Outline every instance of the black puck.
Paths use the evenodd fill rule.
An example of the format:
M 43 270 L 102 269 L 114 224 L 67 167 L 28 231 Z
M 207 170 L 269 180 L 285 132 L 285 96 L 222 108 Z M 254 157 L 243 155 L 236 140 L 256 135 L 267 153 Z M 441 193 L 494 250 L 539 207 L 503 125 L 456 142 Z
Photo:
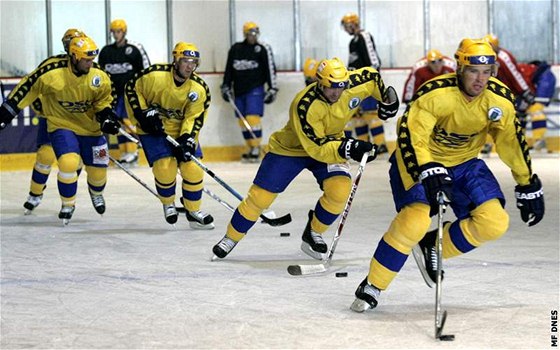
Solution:
M 339 272 L 335 273 L 335 276 L 338 277 L 347 277 L 348 275 L 348 273 L 346 272 Z
M 451 334 L 447 335 L 441 335 L 439 338 L 439 340 L 444 341 L 453 341 L 455 340 L 455 336 Z
M 284 232 L 280 233 L 280 236 L 283 237 L 289 237 L 290 235 L 290 233 L 288 232 Z

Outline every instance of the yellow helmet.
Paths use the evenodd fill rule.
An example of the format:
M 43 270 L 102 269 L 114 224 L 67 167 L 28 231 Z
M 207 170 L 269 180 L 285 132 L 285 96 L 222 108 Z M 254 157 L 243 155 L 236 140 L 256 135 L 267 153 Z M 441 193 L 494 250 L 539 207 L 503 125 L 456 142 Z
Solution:
M 172 53 L 173 54 L 174 62 L 182 58 L 188 58 L 196 60 L 198 66 L 200 58 L 200 53 L 198 49 L 194 44 L 190 43 L 182 42 L 178 42 L 175 46 Z
M 125 20 L 121 19 L 114 19 L 110 24 L 110 30 L 111 32 L 115 31 L 120 30 L 124 32 L 127 32 L 127 24 Z
M 492 34 L 488 34 L 483 37 L 483 40 L 485 40 L 491 44 L 494 49 L 498 49 L 499 45 L 499 39 L 496 35 Z
M 97 46 L 93 40 L 89 37 L 76 37 L 71 40 L 69 46 L 69 55 L 75 56 L 76 60 L 87 59 L 93 59 L 99 54 L 99 50 Z
M 487 40 L 479 39 L 471 39 L 467 38 L 462 40 L 455 54 L 455 58 L 458 66 L 485 65 L 494 65 L 496 62 L 496 54 Z
M 243 24 L 243 33 L 245 36 L 249 34 L 256 35 L 260 34 L 260 31 L 258 26 L 255 22 L 249 21 Z
M 64 34 L 61 40 L 65 51 L 67 54 L 70 42 L 73 38 L 82 37 L 86 37 L 87 35 L 80 30 L 75 28 L 69 28 Z
M 338 88 L 343 88 L 347 86 L 349 77 L 348 71 L 344 64 L 340 59 L 336 57 L 332 59 L 325 59 L 320 62 L 317 67 L 317 72 L 316 74 L 319 84 L 327 87 Z
M 360 20 L 358 15 L 355 13 L 351 12 L 344 15 L 341 20 L 341 25 L 344 25 L 350 23 L 358 25 L 360 24 Z
M 307 58 L 304 63 L 303 68 L 303 73 L 306 78 L 313 78 L 316 76 L 318 61 L 312 58 Z
M 443 56 L 440 51 L 439 51 L 435 49 L 432 49 L 428 51 L 426 55 L 426 60 L 430 62 L 440 60 L 444 59 L 443 58 Z

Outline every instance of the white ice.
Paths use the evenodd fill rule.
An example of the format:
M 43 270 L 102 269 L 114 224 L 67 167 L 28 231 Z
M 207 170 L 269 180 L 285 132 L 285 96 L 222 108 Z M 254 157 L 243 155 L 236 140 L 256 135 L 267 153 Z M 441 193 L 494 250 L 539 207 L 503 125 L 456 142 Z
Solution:
M 334 256 L 334 266 L 328 273 L 317 276 L 293 277 L 285 271 L 289 264 L 317 263 L 299 251 L 301 233 L 307 220 L 307 214 L 321 194 L 310 173 L 302 173 L 271 207 L 278 216 L 291 213 L 294 221 L 284 227 L 271 227 L 259 222 L 225 260 L 211 262 L 211 248 L 223 235 L 232 213 L 209 197 L 203 196 L 203 209 L 215 217 L 216 229 L 212 231 L 191 231 L 183 215 L 174 228 L 165 222 L 160 202 L 120 169 L 111 167 L 106 192 L 107 211 L 101 218 L 93 209 L 86 189 L 85 174 L 80 177 L 76 212 L 66 228 L 57 217 L 60 206 L 54 170 L 50 177 L 43 201 L 31 216 L 24 216 L 22 205 L 27 196 L 30 172 L 1 172 L 1 348 L 329 348 L 542 349 L 551 347 L 551 311 L 559 309 L 559 155 L 536 155 L 532 165 L 544 184 L 547 216 L 537 226 L 529 228 L 521 221 L 513 195 L 514 182 L 509 170 L 494 155 L 487 161 L 502 185 L 511 219 L 509 231 L 500 239 L 463 256 L 444 261 L 443 308 L 449 311 L 444 333 L 456 335 L 456 341 L 443 343 L 434 340 L 434 290 L 427 288 L 411 257 L 388 290 L 381 294 L 379 307 L 359 315 L 349 309 L 355 289 L 368 272 L 370 259 L 379 240 L 395 214 L 388 182 L 386 157 L 368 164 Z M 208 167 L 244 196 L 259 165 L 230 163 L 207 163 Z M 236 207 L 238 201 L 207 175 L 206 187 Z M 154 188 L 152 174 L 149 168 L 132 168 L 133 172 Z M 336 228 L 335 223 L 325 235 L 328 244 Z M 348 278 L 335 278 L 335 271 L 348 271 Z M 280 237 L 281 232 L 291 232 L 291 237 Z M 450 211 L 445 218 L 453 219 Z

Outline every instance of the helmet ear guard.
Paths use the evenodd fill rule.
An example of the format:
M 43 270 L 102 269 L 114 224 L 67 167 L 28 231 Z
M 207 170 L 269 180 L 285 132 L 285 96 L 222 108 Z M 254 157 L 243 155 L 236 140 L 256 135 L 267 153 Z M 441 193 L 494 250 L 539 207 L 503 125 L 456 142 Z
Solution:
M 316 75 L 319 85 L 332 88 L 346 88 L 348 84 L 349 77 L 348 70 L 340 59 L 336 57 L 332 59 L 325 59 L 320 62 L 317 67 L 317 71 Z

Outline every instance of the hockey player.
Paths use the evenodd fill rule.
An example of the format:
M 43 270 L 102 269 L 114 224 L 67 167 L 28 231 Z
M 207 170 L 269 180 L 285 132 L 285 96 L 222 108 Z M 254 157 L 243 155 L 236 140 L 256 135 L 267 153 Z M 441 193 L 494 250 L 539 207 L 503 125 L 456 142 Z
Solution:
M 378 71 L 381 65 L 381 61 L 377 52 L 374 40 L 372 35 L 360 27 L 360 17 L 355 13 L 348 13 L 342 17 L 341 24 L 343 28 L 352 38 L 349 44 L 349 51 L 348 68 L 351 70 L 366 67 L 372 67 Z M 386 153 L 387 150 L 384 133 L 383 121 L 379 119 L 377 110 L 378 108 L 378 102 L 372 97 L 363 100 L 361 105 L 353 120 L 356 137 L 361 140 L 370 140 L 379 146 L 378 153 Z
M 23 205 L 25 209 L 25 215 L 29 215 L 41 202 L 48 178 L 53 164 L 56 158 L 48 135 L 47 126 L 47 122 L 43 115 L 41 100 L 38 97 L 30 106 L 36 114 L 38 120 L 36 160 L 33 167 L 29 194 L 27 200 Z M 39 68 L 47 64 L 62 60 L 68 59 L 68 49 L 70 41 L 75 37 L 87 37 L 80 29 L 70 28 L 64 34 L 62 38 L 62 42 L 65 54 L 56 55 L 48 58 L 39 64 Z M 78 175 L 81 170 L 81 165 L 78 170 Z
M 532 172 L 528 148 L 515 115 L 513 93 L 502 83 L 492 76 L 495 69 L 496 55 L 488 43 L 480 39 L 464 39 L 455 53 L 457 72 L 439 76 L 421 87 L 397 124 L 397 150 L 390 156 L 391 167 L 389 172 L 394 202 L 398 213 L 379 243 L 371 261 L 369 273 L 355 291 L 356 298 L 351 308 L 358 313 L 377 306 L 380 292 L 386 289 L 399 271 L 416 244 L 419 255 L 418 264 L 427 283 L 433 285 L 436 279 L 437 256 L 435 252 L 436 230 L 426 233 L 431 223 L 430 217 L 438 212 L 437 194 L 442 192 L 458 219 L 443 225 L 443 258 L 450 258 L 469 252 L 486 242 L 500 238 L 508 229 L 509 217 L 504 208 L 505 200 L 497 180 L 482 159 L 477 156 L 489 132 L 495 141 L 500 158 L 509 167 L 516 182 L 515 193 L 522 220 L 530 226 L 536 225 L 544 216 L 544 201 L 542 185 L 537 175 Z
M 533 104 L 534 100 L 534 95 L 531 91 L 528 84 L 523 77 L 521 73 L 516 59 L 512 53 L 500 46 L 498 37 L 493 34 L 487 34 L 483 39 L 490 43 L 497 55 L 497 63 L 498 67 L 497 74 L 497 78 L 507 86 L 516 95 L 516 108 L 519 112 L 524 113 L 529 105 Z M 482 151 L 483 154 L 489 154 L 492 149 L 492 145 L 489 139 Z
M 191 228 L 200 229 L 214 229 L 213 216 L 200 211 L 204 174 L 203 170 L 190 160 L 190 156 L 203 157 L 198 139 L 199 133 L 205 121 L 211 98 L 208 84 L 194 72 L 200 63 L 200 54 L 195 44 L 178 42 L 173 49 L 173 62 L 169 64 L 155 64 L 137 74 L 126 85 L 126 106 L 128 114 L 136 126 L 146 156 L 155 178 L 156 188 L 163 206 L 164 216 L 168 223 L 173 224 L 177 221 L 178 215 L 175 204 L 177 170 L 179 167 L 182 179 L 182 203 L 187 210 L 186 216 Z M 182 145 L 177 149 L 166 140 L 168 134 Z
M 114 43 L 104 46 L 99 55 L 99 63 L 102 68 L 109 73 L 116 93 L 116 101 L 114 101 L 114 110 L 128 133 L 135 133 L 135 129 L 126 114 L 124 103 L 124 89 L 125 85 L 134 75 L 150 65 L 149 57 L 141 44 L 126 39 L 127 31 L 127 24 L 125 20 L 121 19 L 115 19 L 110 24 L 110 31 L 114 39 Z M 119 146 L 120 156 L 119 160 L 122 165 L 129 166 L 133 166 L 137 164 L 138 160 L 138 145 L 122 135 L 118 135 L 117 138 Z
M 56 156 L 59 169 L 58 176 L 58 186 L 63 206 L 58 216 L 66 225 L 75 211 L 78 171 L 82 160 L 86 167 L 89 193 L 95 210 L 100 214 L 105 213 L 105 202 L 102 194 L 106 183 L 107 166 L 109 161 L 107 141 L 102 133 L 117 134 L 120 124 L 110 107 L 113 99 L 111 82 L 107 74 L 102 70 L 93 66 L 93 62 L 99 51 L 94 41 L 88 37 L 77 37 L 72 39 L 69 45 L 69 55 L 66 59 L 45 64 L 23 78 L 0 108 L 0 127 L 10 121 L 25 107 L 33 102 L 37 97 L 41 98 L 43 115 L 46 119 L 50 139 Z
M 302 236 L 302 251 L 316 259 L 321 259 L 321 254 L 327 252 L 327 247 L 321 236 L 336 219 L 343 209 L 351 188 L 351 177 L 347 160 L 352 159 L 359 162 L 364 154 L 374 150 L 377 146 L 369 142 L 350 138 L 344 138 L 344 127 L 363 99 L 372 96 L 379 100 L 388 101 L 380 103 L 380 117 L 385 119 L 396 115 L 399 103 L 396 93 L 392 87 L 386 88 L 378 72 L 369 66 L 349 73 L 340 58 L 321 60 L 317 69 L 317 82 L 310 84 L 296 95 L 290 106 L 288 123 L 280 130 L 271 135 L 269 143 L 270 150 L 264 157 L 248 194 L 235 211 L 227 229 L 226 235 L 213 247 L 213 253 L 220 258 L 226 257 L 254 224 L 260 215 L 295 178 L 304 169 L 309 170 L 317 180 L 323 194 L 308 215 L 309 220 Z M 376 156 L 371 156 L 368 160 L 373 160 Z
M 414 94 L 422 84 L 431 79 L 443 74 L 454 72 L 456 68 L 456 64 L 455 61 L 446 56 L 443 56 L 439 50 L 432 49 L 427 52 L 426 56 L 416 62 L 412 68 L 411 72 L 406 80 L 403 92 L 403 97 L 402 101 L 407 104 L 411 101 Z
M 549 105 L 552 97 L 553 97 L 556 84 L 556 78 L 553 73 L 549 64 L 544 61 L 533 61 L 529 63 L 520 63 L 519 66 L 521 72 L 535 97 L 534 103 L 527 108 L 525 113 L 521 113 L 520 123 L 524 129 L 527 117 L 531 120 L 532 132 L 533 149 L 538 151 L 546 149 L 545 135 L 547 128 L 546 116 L 544 113 L 545 106 Z
M 258 41 L 260 31 L 258 25 L 253 22 L 246 22 L 243 26 L 244 41 L 235 43 L 229 50 L 221 91 L 223 99 L 227 102 L 234 96 L 235 104 L 250 126 L 253 133 L 246 129 L 244 122 L 239 117 L 238 122 L 242 129 L 242 135 L 248 147 L 248 152 L 242 155 L 242 161 L 253 162 L 259 162 L 262 131 L 261 119 L 264 111 L 264 104 L 270 104 L 275 100 L 278 89 L 276 78 L 276 70 L 271 47 L 266 43 Z M 268 87 L 267 92 L 263 91 L 266 83 Z
M 303 68 L 304 80 L 306 85 L 309 85 L 317 80 L 316 76 L 317 66 L 319 62 L 316 60 L 312 58 L 307 58 L 304 63 Z

